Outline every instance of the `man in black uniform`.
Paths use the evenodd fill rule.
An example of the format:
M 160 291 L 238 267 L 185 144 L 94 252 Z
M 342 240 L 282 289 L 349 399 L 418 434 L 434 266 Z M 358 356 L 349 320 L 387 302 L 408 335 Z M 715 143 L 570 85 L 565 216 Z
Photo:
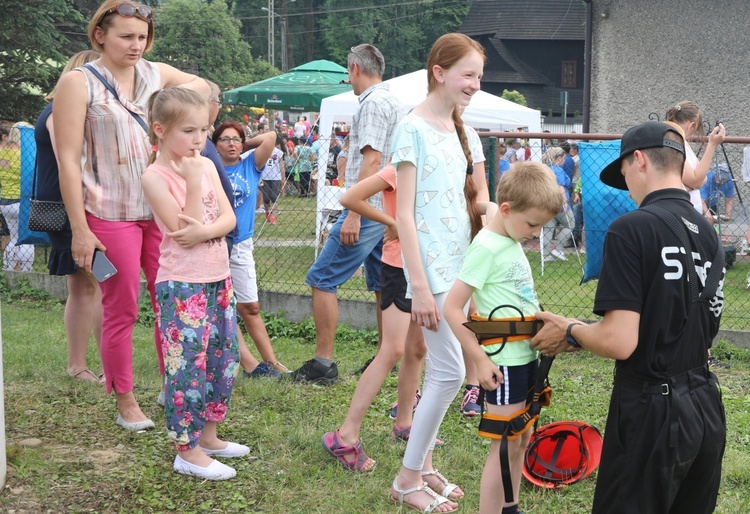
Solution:
M 616 359 L 614 382 L 593 506 L 593 513 L 699 514 L 713 512 L 717 499 L 726 434 L 724 411 L 716 377 L 706 369 L 707 353 L 718 330 L 723 304 L 724 259 L 715 231 L 692 206 L 680 180 L 684 161 L 684 139 L 672 125 L 650 122 L 633 127 L 623 135 L 620 157 L 601 171 L 600 179 L 609 186 L 628 191 L 640 208 L 613 221 L 605 238 L 603 262 L 593 309 L 603 320 L 589 325 L 541 311 L 535 315 L 546 324 L 530 343 L 543 353 L 552 355 L 581 347 L 605 358 Z

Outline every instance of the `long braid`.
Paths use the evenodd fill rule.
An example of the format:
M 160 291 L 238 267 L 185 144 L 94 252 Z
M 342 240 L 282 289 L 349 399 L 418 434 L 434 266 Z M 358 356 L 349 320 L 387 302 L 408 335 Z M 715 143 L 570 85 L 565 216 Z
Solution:
M 471 225 L 471 239 L 473 239 L 482 227 L 481 215 L 478 208 L 477 201 L 477 195 L 478 195 L 474 181 L 472 177 L 473 167 L 473 160 L 468 141 L 461 117 L 458 109 L 454 108 L 452 114 L 452 119 L 454 123 L 458 137 L 467 160 L 467 168 L 464 189 L 464 194 Z

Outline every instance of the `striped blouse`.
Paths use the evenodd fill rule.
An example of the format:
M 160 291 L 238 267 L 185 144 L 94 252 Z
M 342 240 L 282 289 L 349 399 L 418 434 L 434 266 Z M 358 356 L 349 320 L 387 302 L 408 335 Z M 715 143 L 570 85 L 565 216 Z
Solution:
M 147 135 L 141 126 L 122 105 L 86 67 L 80 67 L 86 78 L 88 93 L 88 106 L 84 131 L 84 150 L 82 156 L 82 173 L 84 206 L 86 211 L 99 218 L 110 221 L 132 221 L 152 219 L 152 214 L 146 202 L 141 183 L 141 175 L 146 169 L 151 151 Z M 109 70 L 97 61 L 91 63 L 116 91 L 124 104 L 147 121 L 147 103 L 151 94 L 160 88 L 161 80 L 159 67 L 155 64 L 142 59 L 135 65 L 135 96 L 132 102 L 127 100 Z

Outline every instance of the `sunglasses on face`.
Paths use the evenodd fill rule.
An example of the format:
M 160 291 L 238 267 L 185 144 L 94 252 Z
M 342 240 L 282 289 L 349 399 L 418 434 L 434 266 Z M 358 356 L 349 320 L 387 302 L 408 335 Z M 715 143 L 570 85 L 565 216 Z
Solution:
M 145 5 L 134 6 L 131 4 L 122 3 L 116 5 L 107 11 L 102 18 L 102 22 L 106 16 L 115 12 L 124 17 L 129 18 L 137 16 L 142 19 L 148 22 L 151 22 L 153 15 L 151 8 Z
M 225 144 L 231 142 L 237 144 L 241 143 L 243 140 L 239 137 L 231 137 L 225 136 L 219 138 L 218 141 Z

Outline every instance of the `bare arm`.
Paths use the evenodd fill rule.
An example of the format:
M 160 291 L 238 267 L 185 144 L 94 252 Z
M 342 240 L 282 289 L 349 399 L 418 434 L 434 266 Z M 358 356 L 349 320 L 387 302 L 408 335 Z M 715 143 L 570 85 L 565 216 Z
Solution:
M 256 169 L 260 170 L 265 166 L 275 147 L 276 137 L 275 132 L 267 132 L 246 140 L 243 146 L 243 151 L 247 151 L 251 149 L 257 149 L 253 154 L 256 165 Z
M 440 317 L 435 301 L 428 284 L 422 263 L 419 248 L 414 209 L 416 193 L 416 181 L 417 169 L 412 163 L 402 162 L 398 166 L 397 211 L 396 221 L 404 260 L 408 271 L 412 292 L 412 320 L 419 325 L 431 330 L 436 330 Z
M 61 191 L 72 230 L 71 250 L 78 265 L 90 273 L 95 247 L 106 252 L 106 248 L 91 231 L 87 223 L 83 199 L 83 190 L 81 160 L 84 141 L 84 129 L 88 105 L 87 87 L 84 75 L 80 72 L 70 72 L 61 77 L 53 106 L 54 119 L 65 120 L 65 123 L 53 124 L 53 137 L 55 142 Z
M 360 182 L 377 173 L 383 155 L 378 151 L 367 145 L 362 151 L 363 157 L 363 161 L 358 180 Z M 360 215 L 355 212 L 350 211 L 343 223 L 340 232 L 341 242 L 346 245 L 353 245 L 359 240 L 360 222 Z
M 475 289 L 459 279 L 456 279 L 443 305 L 443 314 L 452 331 L 460 343 L 465 353 L 476 365 L 476 371 L 479 382 L 485 390 L 495 390 L 499 384 L 504 382 L 503 374 L 487 355 L 477 341 L 475 334 L 462 324 L 467 321 L 463 308 L 470 300 Z
M 142 180 L 145 195 L 154 212 L 164 223 L 168 231 L 166 235 L 173 238 L 180 245 L 190 247 L 198 243 L 226 235 L 232 228 L 236 221 L 228 200 L 221 187 L 221 183 L 217 173 L 210 160 L 199 156 L 201 166 L 206 165 L 212 168 L 211 177 L 219 205 L 219 216 L 213 224 L 204 225 L 203 220 L 204 210 L 202 198 L 202 166 L 201 174 L 186 181 L 187 189 L 185 208 L 181 208 L 169 190 L 168 186 L 161 177 L 154 173 L 148 171 L 144 173 Z M 183 159 L 181 169 L 184 173 L 187 167 Z
M 574 327 L 571 333 L 579 344 L 584 348 L 601 357 L 624 360 L 630 357 L 637 347 L 640 316 L 638 312 L 623 310 L 607 311 L 601 321 L 591 324 L 584 324 Z M 545 354 L 553 355 L 571 349 L 566 340 L 565 333 L 569 324 L 578 320 L 566 318 L 546 312 L 536 312 L 535 317 L 544 321 L 544 326 L 531 341 L 531 346 Z
M 389 240 L 397 238 L 396 220 L 389 215 L 369 204 L 367 200 L 372 196 L 382 191 L 390 189 L 390 185 L 386 181 L 376 174 L 359 182 L 345 192 L 340 199 L 342 206 L 366 218 L 386 225 L 392 232 L 396 232 L 395 237 L 391 236 Z
M 165 63 L 154 63 L 159 67 L 161 78 L 161 87 L 165 88 L 178 86 L 197 91 L 207 99 L 210 97 L 210 89 L 205 80 L 195 75 L 183 72 Z
M 683 183 L 689 187 L 695 189 L 699 189 L 705 182 L 717 146 L 723 142 L 726 134 L 723 124 L 718 124 L 708 136 L 708 143 L 703 156 L 695 168 L 693 168 L 686 162 L 683 171 Z M 693 151 L 686 148 L 686 151 Z

